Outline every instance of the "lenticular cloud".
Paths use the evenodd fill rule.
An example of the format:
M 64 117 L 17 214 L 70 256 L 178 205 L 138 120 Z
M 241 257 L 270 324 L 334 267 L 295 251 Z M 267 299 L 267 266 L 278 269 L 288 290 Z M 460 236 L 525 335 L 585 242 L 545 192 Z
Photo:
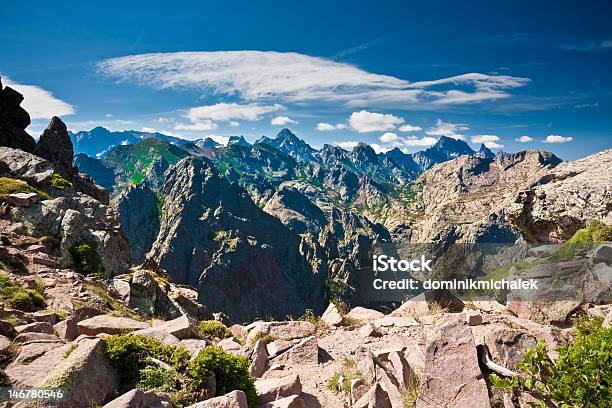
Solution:
M 339 102 L 354 106 L 375 103 L 383 105 L 404 105 L 418 103 L 458 103 L 503 98 L 509 96 L 504 90 L 523 86 L 529 79 L 506 76 L 495 76 L 480 74 L 464 74 L 459 76 L 430 81 L 412 83 L 396 77 L 371 73 L 349 64 L 336 62 L 328 59 L 295 53 L 252 51 L 220 51 L 216 52 L 187 52 L 144 54 L 109 59 L 96 64 L 102 74 L 120 81 L 130 81 L 160 89 L 173 88 L 199 89 L 221 95 L 234 95 L 246 101 L 270 100 L 296 102 L 322 101 L 327 102 Z M 456 85 L 471 86 L 474 91 L 458 93 L 453 89 L 434 90 L 428 88 L 451 87 Z

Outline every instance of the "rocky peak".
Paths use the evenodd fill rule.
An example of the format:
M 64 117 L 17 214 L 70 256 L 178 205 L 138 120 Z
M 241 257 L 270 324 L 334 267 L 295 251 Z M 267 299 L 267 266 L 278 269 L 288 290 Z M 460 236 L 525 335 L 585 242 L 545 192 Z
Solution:
M 249 147 L 250 145 L 242 135 L 238 136 L 230 136 L 228 143 L 228 147 L 230 145 L 237 145 L 245 147 Z
M 415 173 L 419 172 L 419 167 L 417 163 L 413 159 L 412 155 L 404 153 L 397 147 L 384 154 L 389 158 L 398 165 L 402 167 L 410 173 Z
M 278 149 L 295 159 L 302 161 L 309 161 L 316 160 L 314 153 L 317 151 L 314 149 L 303 140 L 297 137 L 292 131 L 284 127 L 278 134 L 274 140 L 264 136 L 257 143 L 268 145 Z
M 206 139 L 198 140 L 196 143 L 197 146 L 204 149 L 214 149 L 220 147 L 221 145 L 209 137 L 204 138 Z
M 372 147 L 365 143 L 361 142 L 353 148 L 352 153 L 353 159 L 360 162 L 372 163 L 373 164 L 378 163 L 378 157 L 376 153 Z
M 452 155 L 454 154 L 458 156 L 461 155 L 469 155 L 474 154 L 474 152 L 465 141 L 462 140 L 444 136 L 441 136 L 439 140 L 434 147 L 440 150 L 447 152 Z
M 480 147 L 478 151 L 476 152 L 475 156 L 482 158 L 495 158 L 495 154 L 483 143 Z
M 9 86 L 3 88 L 0 81 L 0 146 L 3 146 L 15 148 L 30 152 L 34 149 L 35 141 L 25 130 L 30 125 L 30 116 L 20 105 L 24 98 L 21 94 Z
M 423 151 L 412 154 L 414 160 L 420 167 L 422 171 L 429 169 L 434 165 L 440 163 L 465 155 L 474 155 L 474 150 L 470 148 L 468 144 L 461 140 L 448 137 L 442 135 L 436 144 Z
M 291 130 L 287 128 L 283 128 L 277 135 L 276 138 L 280 140 L 284 140 L 288 142 L 294 143 L 299 142 L 304 142 L 296 136 Z
M 54 116 L 36 144 L 33 153 L 41 157 L 46 159 L 53 164 L 57 171 L 64 177 L 70 177 L 75 171 L 73 164 L 73 145 L 68 133 L 66 125 L 62 122 L 60 118 Z

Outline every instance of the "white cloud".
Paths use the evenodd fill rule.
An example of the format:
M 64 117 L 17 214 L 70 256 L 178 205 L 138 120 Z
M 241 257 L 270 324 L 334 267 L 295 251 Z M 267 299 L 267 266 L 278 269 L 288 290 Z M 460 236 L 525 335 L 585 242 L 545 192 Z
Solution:
M 389 150 L 396 147 L 400 148 L 405 151 L 407 147 L 417 146 L 424 147 L 433 145 L 437 142 L 436 138 L 427 136 L 425 137 L 419 138 L 415 136 L 401 137 L 396 134 L 392 132 L 387 132 L 379 137 L 379 141 L 383 143 L 383 145 L 378 145 L 380 152 L 382 148 L 383 149 Z
M 544 141 L 543 140 L 544 143 L 555 144 L 570 142 L 573 140 L 573 137 L 566 137 L 558 135 L 548 135 Z
M 465 137 L 457 132 L 461 131 L 469 130 L 468 126 L 464 124 L 457 124 L 445 122 L 440 119 L 438 119 L 435 126 L 428 129 L 426 133 L 431 136 L 445 136 L 461 140 L 465 140 Z
M 104 116 L 107 118 L 111 118 L 113 115 L 109 113 L 108 113 Z
M 346 129 L 348 125 L 342 124 L 338 124 L 334 125 L 327 123 L 325 123 L 321 122 L 316 125 L 315 129 L 319 131 L 328 131 Z
M 32 120 L 43 119 L 49 119 L 53 116 L 63 116 L 70 115 L 75 113 L 75 107 L 64 101 L 53 96 L 51 92 L 37 86 L 19 84 L 12 81 L 7 77 L 3 75 L 2 80 L 3 85 L 9 86 L 13 88 L 23 95 L 24 99 L 21 105 L 29 114 Z
M 484 144 L 487 148 L 492 149 L 500 149 L 504 147 L 504 145 L 496 143 L 497 142 L 484 142 Z
M 236 127 L 240 126 L 239 122 L 235 121 L 229 121 L 229 126 L 232 127 Z
M 494 135 L 476 135 L 469 138 L 472 143 L 478 144 L 483 143 L 486 145 L 486 143 L 495 142 L 499 141 L 500 139 L 498 136 Z
M 168 123 L 176 121 L 173 118 L 159 117 L 155 119 L 156 122 L 161 123 Z
M 201 131 L 207 131 L 217 129 L 218 125 L 210 120 L 204 120 L 202 121 L 194 122 L 187 124 L 178 124 L 174 126 L 175 131 L 176 130 Z
M 370 112 L 362 109 L 361 111 L 352 113 L 349 118 L 349 123 L 350 127 L 360 133 L 364 133 L 376 131 L 386 131 L 395 129 L 396 126 L 404 122 L 403 118 L 395 116 L 391 114 L 383 114 Z
M 298 122 L 286 116 L 277 116 L 272 119 L 271 120 L 271 125 L 276 125 L 281 126 L 289 124 L 294 124 L 298 123 Z
M 529 137 L 531 136 L 524 135 L 514 140 L 521 142 L 521 143 L 525 143 L 533 141 L 533 138 Z
M 370 145 L 376 153 L 384 153 L 390 151 L 392 148 L 388 146 L 382 146 L 375 143 L 373 143 Z
M 204 137 L 206 138 L 206 137 L 210 138 L 216 142 L 223 145 L 227 145 L 229 141 L 229 137 L 216 135 L 208 135 Z
M 360 143 L 356 141 L 345 141 L 343 142 L 333 142 L 333 144 L 338 146 L 344 149 L 349 149 L 349 150 L 355 147 Z
M 396 134 L 391 132 L 387 132 L 381 136 L 380 135 L 379 140 L 384 143 L 389 143 L 398 142 L 402 139 Z
M 407 146 L 421 146 L 423 147 L 430 146 L 434 145 L 437 141 L 437 139 L 433 137 L 424 137 L 420 138 L 411 138 L 405 139 L 404 144 Z
M 421 131 L 422 129 L 421 127 L 408 124 L 406 124 L 401 126 L 397 129 L 401 132 L 412 132 Z
M 253 121 L 260 120 L 261 115 L 283 109 L 282 105 L 276 104 L 267 106 L 255 104 L 218 103 L 213 105 L 203 106 L 191 108 L 187 111 L 185 116 L 192 122 L 197 122 L 203 119 L 207 119 L 217 121 L 228 121 L 236 119 L 240 120 Z
M 508 76 L 471 73 L 429 81 L 414 82 L 387 75 L 375 74 L 349 64 L 292 52 L 234 51 L 219 51 L 215 52 L 186 52 L 141 54 L 110 59 L 97 63 L 98 70 L 105 75 L 123 81 L 130 81 L 160 89 L 173 88 L 178 89 L 191 88 L 223 95 L 237 96 L 245 101 L 278 100 L 293 102 L 324 101 L 344 103 L 349 106 L 377 105 L 382 106 L 404 106 L 412 104 L 455 104 L 505 98 L 511 95 L 506 90 L 526 85 L 530 79 Z
M 154 128 L 148 127 L 144 127 L 140 130 L 143 132 L 150 133 L 154 133 L 158 131 Z

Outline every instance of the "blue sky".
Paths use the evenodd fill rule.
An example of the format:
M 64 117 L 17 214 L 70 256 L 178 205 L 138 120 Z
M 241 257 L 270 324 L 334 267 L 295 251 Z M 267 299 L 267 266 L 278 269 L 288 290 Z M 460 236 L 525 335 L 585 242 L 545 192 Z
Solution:
M 3 5 L 3 23 L 0 29 L 0 75 L 26 95 L 25 104 L 35 120 L 29 130 L 37 136 L 52 114 L 59 114 L 72 130 L 87 130 L 99 124 L 112 129 L 152 129 L 193 139 L 213 135 L 219 139 L 239 133 L 252 141 L 262 135 L 272 136 L 285 126 L 316 147 L 332 142 L 346 147 L 363 140 L 382 150 L 397 146 L 409 152 L 424 149 L 442 135 L 462 138 L 476 147 L 484 141 L 495 150 L 513 151 L 538 148 L 552 151 L 565 159 L 574 159 L 611 146 L 612 110 L 612 5 L 609 1 L 575 2 L 562 1 L 512 2 L 434 2 L 383 1 L 237 2 L 167 2 L 109 1 L 102 3 L 68 1 L 51 4 L 44 2 L 11 2 Z

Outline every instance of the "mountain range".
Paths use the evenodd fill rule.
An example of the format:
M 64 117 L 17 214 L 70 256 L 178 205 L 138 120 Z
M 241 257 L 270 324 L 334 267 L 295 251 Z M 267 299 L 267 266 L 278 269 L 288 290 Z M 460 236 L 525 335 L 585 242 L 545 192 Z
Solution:
M 202 303 L 212 311 L 222 311 L 235 320 L 300 313 L 307 305 L 319 312 L 327 299 L 337 298 L 349 304 L 376 306 L 364 297 L 358 272 L 369 265 L 373 253 L 383 247 L 390 253 L 407 256 L 411 244 L 428 242 L 446 248 L 454 243 L 511 243 L 526 238 L 543 242 L 566 239 L 585 224 L 585 213 L 596 219 L 605 200 L 581 204 L 562 220 L 517 204 L 522 193 L 557 179 L 551 174 L 562 162 L 555 154 L 539 151 L 494 154 L 484 145 L 476 152 L 464 141 L 442 136 L 436 144 L 423 151 L 408 155 L 397 148 L 382 154 L 362 142 L 349 151 L 327 143 L 318 151 L 285 128 L 274 138 L 262 137 L 251 145 L 241 136 L 231 137 L 225 147 L 207 139 L 188 142 L 123 131 L 107 140 L 119 140 L 128 132 L 136 137 L 114 147 L 99 145 L 96 135 L 82 133 L 75 158 L 76 166 L 110 191 L 113 202 L 120 214 L 135 262 L 155 262 L 174 282 L 197 286 Z M 538 236 L 525 232 L 543 223 L 550 225 Z M 111 149 L 97 158 L 88 156 L 82 151 L 97 151 Z M 602 185 L 595 181 L 591 195 L 595 198 Z M 572 176 L 563 183 L 575 194 Z M 559 201 L 551 204 L 562 211 Z

